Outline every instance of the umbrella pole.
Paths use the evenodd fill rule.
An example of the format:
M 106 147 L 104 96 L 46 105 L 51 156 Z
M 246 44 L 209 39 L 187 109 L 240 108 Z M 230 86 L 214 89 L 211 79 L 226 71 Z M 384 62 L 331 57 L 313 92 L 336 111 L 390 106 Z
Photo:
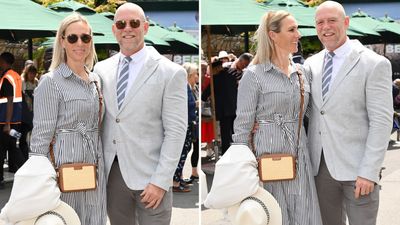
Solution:
M 244 42 L 245 52 L 249 52 L 249 32 L 247 31 L 246 30 L 244 38 Z
M 210 26 L 208 25 L 206 26 L 207 38 L 207 55 L 210 67 L 210 83 L 211 97 L 211 106 L 212 118 L 214 134 L 214 141 L 215 139 L 216 143 L 220 143 L 219 138 L 217 131 L 217 126 L 215 110 L 215 100 L 214 89 L 213 72 L 211 58 L 211 49 L 212 51 L 211 45 L 211 41 Z M 215 161 L 218 161 L 219 158 L 218 151 L 213 153 L 215 154 Z M 213 146 L 214 148 L 215 151 L 215 146 Z
M 28 59 L 33 60 L 33 45 L 32 38 L 29 38 L 28 41 Z

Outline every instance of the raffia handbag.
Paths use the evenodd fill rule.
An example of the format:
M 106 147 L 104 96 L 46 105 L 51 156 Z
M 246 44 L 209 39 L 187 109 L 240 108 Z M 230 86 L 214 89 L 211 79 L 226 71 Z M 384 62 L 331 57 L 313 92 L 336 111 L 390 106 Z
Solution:
M 61 192 L 72 192 L 92 190 L 96 189 L 97 185 L 97 163 L 68 163 L 60 165 L 58 168 L 56 167 L 54 153 L 53 148 L 53 144 L 51 143 L 49 148 L 50 152 L 51 161 L 56 170 L 58 178 L 58 184 Z M 102 98 L 103 98 L 98 86 L 97 81 L 94 81 L 99 98 L 99 127 L 100 127 L 102 111 Z
M 304 102 L 304 84 L 301 71 L 298 68 L 297 72 L 299 80 L 300 86 L 300 104 L 299 121 L 297 141 L 296 152 L 296 156 L 289 154 L 265 154 L 261 155 L 258 159 L 258 168 L 260 180 L 263 182 L 290 180 L 294 179 L 296 175 L 296 158 L 298 154 L 300 135 L 302 125 L 302 121 Z

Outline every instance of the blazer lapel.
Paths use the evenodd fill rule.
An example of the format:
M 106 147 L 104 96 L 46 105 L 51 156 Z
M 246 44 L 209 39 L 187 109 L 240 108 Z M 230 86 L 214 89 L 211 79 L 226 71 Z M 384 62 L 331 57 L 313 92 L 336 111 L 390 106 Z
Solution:
M 105 96 L 109 96 L 109 98 L 105 98 L 106 104 L 108 108 L 110 108 L 111 111 L 116 112 L 118 111 L 117 102 L 116 100 L 117 98 L 116 92 L 117 74 L 120 54 L 118 53 L 111 58 L 109 64 L 110 65 L 109 70 L 105 73 L 104 80 L 105 78 L 104 86 L 105 84 L 104 90 L 108 92 L 109 93 L 105 93 Z
M 158 52 L 154 52 L 150 47 L 148 50 L 148 54 L 147 59 L 138 75 L 129 91 L 125 97 L 125 99 L 119 111 L 122 111 L 127 104 L 132 100 L 143 85 L 152 75 L 158 66 L 158 58 L 161 57 Z
M 332 94 L 334 93 L 340 84 L 344 79 L 350 72 L 358 62 L 360 58 L 360 56 L 357 50 L 355 49 L 353 49 L 349 55 L 344 61 L 341 68 L 339 69 L 337 74 L 333 81 L 326 97 L 325 102 L 327 102 Z

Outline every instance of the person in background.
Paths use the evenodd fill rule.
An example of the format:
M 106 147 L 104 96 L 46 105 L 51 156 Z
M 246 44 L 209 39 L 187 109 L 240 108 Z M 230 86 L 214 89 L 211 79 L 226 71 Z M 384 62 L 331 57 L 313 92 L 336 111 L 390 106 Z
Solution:
M 187 87 L 188 103 L 188 123 L 185 141 L 177 168 L 173 177 L 173 192 L 187 192 L 191 191 L 187 186 L 182 174 L 184 165 L 186 160 L 187 156 L 191 149 L 193 141 L 198 134 L 197 130 L 196 117 L 196 108 L 198 108 L 198 102 L 193 91 L 194 86 L 198 80 L 198 68 L 196 64 L 188 63 L 184 63 L 183 67 L 186 71 L 188 75 L 187 78 L 188 83 Z M 198 161 L 198 155 L 197 158 Z
M 193 147 L 193 151 L 191 157 L 191 162 L 192 170 L 190 178 L 184 180 L 186 183 L 191 184 L 195 181 L 199 181 L 198 169 L 197 167 L 199 159 L 199 144 L 200 146 L 199 139 L 199 95 L 199 70 L 197 65 L 195 64 L 183 64 L 184 67 L 188 73 L 188 77 L 188 82 L 190 86 L 196 103 L 195 114 L 196 115 L 193 128 L 192 137 Z M 191 71 L 188 72 L 188 68 Z
M 263 187 L 274 196 L 282 209 L 282 225 L 318 225 L 322 224 L 310 158 L 307 146 L 307 140 L 304 127 L 300 124 L 302 130 L 298 134 L 300 109 L 301 101 L 300 76 L 304 83 L 304 106 L 308 105 L 310 93 L 310 74 L 299 65 L 295 65 L 291 59 L 291 54 L 297 51 L 297 44 L 301 36 L 298 30 L 298 25 L 294 17 L 286 11 L 269 11 L 263 16 L 259 27 L 256 33 L 257 47 L 257 52 L 251 64 L 246 70 L 239 84 L 236 117 L 234 124 L 233 144 L 253 146 L 256 157 L 266 154 L 286 153 L 296 157 L 296 174 L 294 179 L 267 182 L 263 183 Z M 253 131 L 254 132 L 253 141 L 248 143 Z M 253 127 L 256 121 L 258 128 L 254 131 Z
M 30 142 L 30 133 L 33 128 L 33 111 L 34 91 L 38 84 L 37 74 L 37 70 L 33 63 L 27 66 L 23 74 L 22 81 L 23 104 L 22 107 L 23 108 L 22 115 L 21 135 L 20 146 L 21 150 L 23 153 L 26 161 L 28 159 L 29 149 L 28 143 Z
M 309 127 L 308 134 L 313 174 L 315 179 L 322 216 L 324 225 L 345 225 L 347 216 L 349 224 L 375 225 L 379 206 L 379 175 L 387 148 L 393 123 L 392 88 L 391 84 L 392 72 L 389 60 L 365 47 L 357 40 L 350 40 L 346 34 L 350 20 L 341 4 L 333 1 L 324 1 L 316 10 L 315 18 L 316 30 L 324 49 L 306 60 L 305 65 L 311 70 L 312 76 L 312 104 L 309 113 Z
M 97 58 L 93 41 L 93 32 L 86 18 L 77 13 L 73 13 L 62 20 L 57 32 L 54 44 L 52 61 L 50 67 L 50 72 L 42 76 L 38 86 L 35 90 L 33 127 L 30 146 L 31 150 L 30 155 L 49 156 L 49 145 L 53 144 L 56 168 L 65 163 L 87 163 L 96 164 L 97 168 L 97 189 L 91 190 L 61 193 L 61 199 L 73 208 L 78 215 L 82 225 L 106 225 L 106 182 L 104 174 L 104 160 L 102 144 L 99 134 L 99 105 L 100 94 L 96 84 L 100 83 L 99 77 L 94 73 L 90 72 Z
M 0 189 L 4 189 L 4 161 L 6 157 L 6 152 L 8 151 L 9 158 L 8 162 L 9 172 L 16 172 L 23 163 L 24 162 L 22 153 L 16 144 L 18 139 L 21 138 L 10 133 L 11 129 L 20 132 L 21 131 L 22 109 L 22 83 L 20 75 L 11 68 L 15 60 L 14 56 L 8 52 L 3 52 L 0 56 L 0 129 Z

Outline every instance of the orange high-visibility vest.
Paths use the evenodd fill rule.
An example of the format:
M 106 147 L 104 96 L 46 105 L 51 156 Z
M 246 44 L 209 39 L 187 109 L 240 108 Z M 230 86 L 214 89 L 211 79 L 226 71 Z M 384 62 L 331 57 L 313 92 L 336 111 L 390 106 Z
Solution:
M 1 89 L 4 79 L 6 79 L 10 82 L 13 87 L 13 113 L 12 118 L 10 122 L 12 124 L 20 124 L 22 119 L 22 81 L 20 75 L 16 72 L 10 69 L 4 75 L 0 80 L 0 87 Z M 0 124 L 5 124 L 6 122 L 7 97 L 1 97 L 0 100 Z

